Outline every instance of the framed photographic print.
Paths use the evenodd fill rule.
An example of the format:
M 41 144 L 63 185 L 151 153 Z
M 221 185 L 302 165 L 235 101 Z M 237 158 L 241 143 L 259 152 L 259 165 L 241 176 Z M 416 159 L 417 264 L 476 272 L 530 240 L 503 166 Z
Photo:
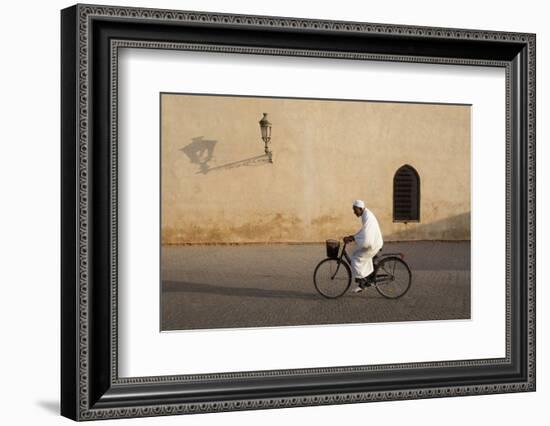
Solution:
M 86 5 L 76 5 L 61 11 L 62 85 L 62 306 L 61 413 L 74 421 L 528 391 L 535 391 L 535 34 Z

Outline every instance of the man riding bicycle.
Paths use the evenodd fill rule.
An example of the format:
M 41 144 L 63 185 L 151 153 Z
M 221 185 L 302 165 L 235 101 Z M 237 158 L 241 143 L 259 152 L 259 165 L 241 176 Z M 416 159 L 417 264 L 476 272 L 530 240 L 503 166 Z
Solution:
M 383 240 L 381 231 L 377 220 L 375 216 L 370 210 L 365 207 L 364 201 L 360 200 L 355 200 L 352 207 L 355 215 L 361 218 L 362 226 L 354 235 L 344 237 L 344 242 L 348 243 L 355 241 L 357 246 L 351 255 L 351 265 L 353 274 L 355 278 L 356 286 L 353 290 L 356 293 L 360 292 L 366 287 L 370 286 L 370 279 L 373 272 L 373 258 L 381 249 L 383 245 Z

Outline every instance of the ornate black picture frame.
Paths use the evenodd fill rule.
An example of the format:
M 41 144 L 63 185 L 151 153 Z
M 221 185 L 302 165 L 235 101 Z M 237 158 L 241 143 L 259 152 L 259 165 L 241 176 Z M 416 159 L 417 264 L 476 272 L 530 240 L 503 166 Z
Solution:
M 78 5 L 61 11 L 62 88 L 61 151 L 62 228 L 61 337 L 61 414 L 75 420 L 86 420 L 270 408 L 529 391 L 535 391 L 535 34 L 531 34 L 258 16 Z M 117 52 L 120 47 L 171 49 L 368 60 L 503 67 L 506 72 L 506 196 L 506 354 L 504 358 L 421 363 L 350 366 L 329 366 L 325 368 L 194 375 L 124 378 L 118 377 L 117 336 L 117 108 Z

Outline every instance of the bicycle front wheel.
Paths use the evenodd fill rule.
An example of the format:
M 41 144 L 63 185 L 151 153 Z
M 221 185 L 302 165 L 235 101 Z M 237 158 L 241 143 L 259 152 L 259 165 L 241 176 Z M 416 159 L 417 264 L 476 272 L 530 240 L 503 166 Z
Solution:
M 314 284 L 317 291 L 325 298 L 334 299 L 343 295 L 348 289 L 351 283 L 351 271 L 348 264 L 343 261 L 339 263 L 337 259 L 327 258 L 319 263 L 315 269 L 314 274 Z
M 410 288 L 412 279 L 412 275 L 409 267 L 403 260 L 397 257 L 389 257 L 381 260 L 376 267 L 375 274 L 375 286 L 378 292 L 383 296 L 390 299 L 396 299 L 403 296 Z

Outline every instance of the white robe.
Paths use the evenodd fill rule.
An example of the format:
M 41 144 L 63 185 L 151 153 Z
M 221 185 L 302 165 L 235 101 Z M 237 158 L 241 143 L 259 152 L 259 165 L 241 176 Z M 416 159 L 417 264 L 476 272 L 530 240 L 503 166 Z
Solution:
M 361 217 L 362 226 L 354 236 L 357 246 L 351 255 L 351 266 L 355 278 L 363 278 L 369 275 L 373 270 L 373 264 L 372 259 L 383 246 L 383 240 L 381 231 L 377 220 L 373 213 L 365 207 Z

